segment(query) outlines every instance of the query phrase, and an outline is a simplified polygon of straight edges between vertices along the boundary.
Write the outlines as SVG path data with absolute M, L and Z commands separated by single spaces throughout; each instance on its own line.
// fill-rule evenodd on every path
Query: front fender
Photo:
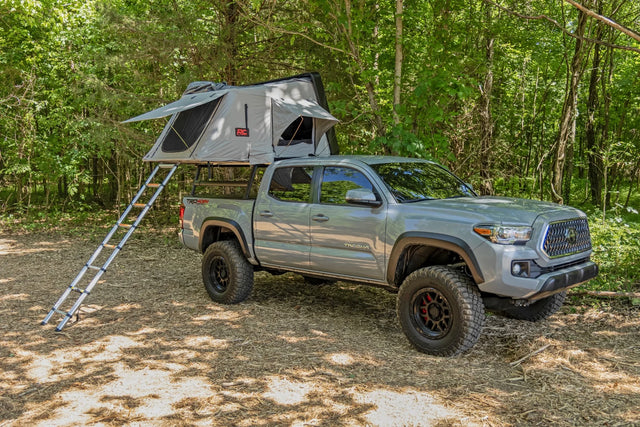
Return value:
M 406 248 L 412 246 L 425 246 L 448 250 L 457 254 L 464 260 L 470 271 L 476 284 L 484 283 L 484 279 L 480 269 L 479 264 L 473 252 L 466 242 L 461 239 L 447 235 L 437 233 L 423 232 L 407 232 L 400 235 L 395 243 L 390 256 L 387 271 L 387 282 L 392 285 L 395 284 L 395 275 L 398 263 Z

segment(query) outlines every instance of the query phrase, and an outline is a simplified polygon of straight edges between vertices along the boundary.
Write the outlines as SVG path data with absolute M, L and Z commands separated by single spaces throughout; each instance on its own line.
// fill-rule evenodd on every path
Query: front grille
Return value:
M 587 220 L 582 218 L 556 222 L 549 224 L 545 237 L 543 245 L 543 251 L 551 258 L 556 258 L 590 250 L 591 246 L 590 234 Z

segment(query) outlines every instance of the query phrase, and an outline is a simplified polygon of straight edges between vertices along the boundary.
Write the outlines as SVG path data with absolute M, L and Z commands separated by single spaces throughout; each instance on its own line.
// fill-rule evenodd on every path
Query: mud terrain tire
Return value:
M 508 317 L 520 320 L 524 320 L 534 322 L 546 319 L 558 311 L 564 302 L 566 295 L 566 291 L 558 293 L 537 301 L 525 307 L 516 307 L 508 308 L 503 311 L 504 315 Z
M 399 290 L 397 301 L 397 315 L 404 333 L 416 349 L 427 354 L 438 356 L 453 356 L 471 348 L 479 338 L 484 324 L 485 316 L 484 307 L 480 293 L 473 283 L 464 273 L 442 266 L 434 266 L 416 270 L 405 279 Z
M 244 256 L 238 242 L 230 240 L 214 242 L 205 251 L 202 261 L 202 276 L 206 290 L 213 301 L 225 304 L 234 304 L 244 301 L 251 293 L 254 281 L 253 268 Z

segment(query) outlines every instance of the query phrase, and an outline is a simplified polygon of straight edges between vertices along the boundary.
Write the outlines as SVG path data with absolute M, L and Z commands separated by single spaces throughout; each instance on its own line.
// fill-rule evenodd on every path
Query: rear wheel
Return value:
M 503 313 L 508 317 L 520 320 L 524 320 L 534 322 L 546 319 L 558 311 L 562 305 L 566 297 L 566 291 L 564 291 L 536 301 L 525 307 L 511 307 L 504 310 Z
M 245 300 L 251 293 L 253 286 L 253 268 L 244 256 L 238 242 L 229 240 L 215 242 L 208 247 L 203 256 L 202 263 L 202 274 L 205 287 L 209 295 L 213 301 L 226 304 L 234 304 Z
M 419 351 L 436 356 L 451 356 L 469 349 L 475 344 L 481 333 L 485 318 L 484 307 L 480 293 L 468 277 L 462 273 L 443 266 L 435 266 L 419 269 L 408 276 L 400 287 L 397 300 L 397 313 L 402 329 L 409 340 Z

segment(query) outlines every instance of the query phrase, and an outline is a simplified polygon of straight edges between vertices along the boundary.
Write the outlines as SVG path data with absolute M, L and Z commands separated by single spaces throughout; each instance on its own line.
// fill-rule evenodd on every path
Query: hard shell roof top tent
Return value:
M 224 83 L 196 82 L 189 84 L 180 100 L 126 121 L 131 122 L 171 116 L 159 138 L 143 160 L 148 162 L 210 164 L 237 163 L 266 164 L 282 158 L 338 154 L 338 147 L 332 127 L 338 120 L 328 113 L 324 90 L 319 74 L 309 73 L 277 80 L 244 86 L 229 86 Z

